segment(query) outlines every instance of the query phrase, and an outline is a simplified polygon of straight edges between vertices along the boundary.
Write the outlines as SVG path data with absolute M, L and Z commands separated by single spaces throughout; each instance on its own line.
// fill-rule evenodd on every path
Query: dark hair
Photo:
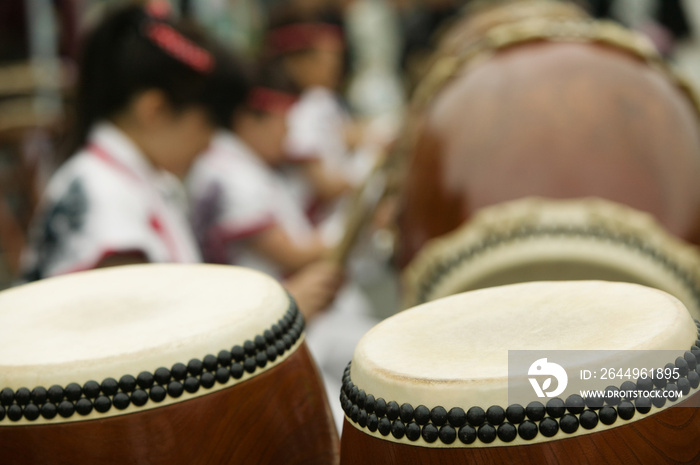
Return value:
M 94 123 L 113 116 L 125 108 L 131 99 L 140 92 L 149 89 L 160 89 L 175 109 L 181 109 L 194 105 L 205 105 L 213 121 L 216 120 L 213 108 L 217 96 L 212 89 L 227 81 L 233 94 L 241 94 L 237 97 L 243 99 L 244 90 L 238 88 L 241 84 L 241 70 L 237 62 L 223 49 L 208 41 L 202 33 L 185 24 L 176 24 L 169 19 L 147 13 L 143 6 L 131 5 L 111 11 L 88 35 L 83 45 L 75 106 L 75 121 L 67 154 L 73 153 L 85 143 L 88 133 Z M 179 58 L 145 32 L 153 24 L 161 25 L 189 47 L 194 47 L 206 57 L 213 58 L 209 62 L 212 66 L 203 69 L 185 58 Z

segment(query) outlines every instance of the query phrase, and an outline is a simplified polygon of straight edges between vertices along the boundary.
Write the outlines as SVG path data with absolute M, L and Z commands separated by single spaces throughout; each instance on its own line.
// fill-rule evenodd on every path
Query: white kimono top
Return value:
M 187 216 L 187 204 L 183 186 L 175 176 L 153 166 L 127 136 L 111 123 L 100 123 L 92 130 L 85 147 L 60 167 L 49 182 L 38 209 L 23 258 L 24 276 L 28 281 L 93 268 L 109 255 L 124 253 L 142 254 L 149 262 L 174 262 L 189 263 L 202 261 Z

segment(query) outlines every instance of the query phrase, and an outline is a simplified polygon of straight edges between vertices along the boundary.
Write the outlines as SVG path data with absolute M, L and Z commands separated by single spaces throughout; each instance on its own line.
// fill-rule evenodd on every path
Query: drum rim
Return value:
M 588 240 L 593 248 L 600 244 L 617 245 L 622 253 L 641 254 L 642 258 L 652 261 L 667 272 L 667 276 L 684 289 L 692 300 L 685 303 L 695 318 L 699 316 L 700 304 L 700 250 L 672 236 L 650 215 L 621 204 L 599 198 L 553 199 L 538 197 L 528 197 L 498 204 L 482 209 L 472 218 L 454 231 L 429 241 L 403 271 L 402 278 L 404 293 L 404 309 L 443 296 L 438 288 L 474 259 L 478 260 L 499 247 L 518 247 L 518 239 L 545 241 L 552 238 L 581 242 Z M 584 216 L 573 225 L 568 217 L 570 210 Z
M 237 340 L 231 350 L 221 349 L 216 356 L 208 353 L 199 359 L 176 363 L 169 369 L 162 367 L 142 372 L 136 377 L 130 374 L 123 374 L 116 378 L 107 378 L 100 383 L 89 381 L 82 384 L 72 383 L 65 386 L 56 385 L 46 388 L 39 386 L 14 390 L 8 387 L 0 388 L 0 428 L 21 425 L 34 425 L 86 421 L 139 412 L 166 406 L 217 392 L 248 380 L 280 364 L 295 352 L 304 341 L 304 319 L 294 299 L 287 293 L 289 302 L 288 308 L 282 317 L 263 332 L 241 343 Z
M 637 405 L 627 401 L 618 402 L 607 398 L 605 402 L 586 402 L 581 396 L 573 395 L 564 400 L 558 397 L 550 399 L 546 405 L 538 401 L 534 401 L 524 407 L 518 404 L 506 406 L 448 406 L 436 405 L 432 407 L 412 405 L 382 398 L 366 392 L 351 381 L 351 361 L 346 367 L 342 380 L 340 400 L 347 422 L 364 433 L 381 439 L 408 445 L 435 448 L 477 448 L 526 445 L 590 434 L 642 420 L 673 406 L 662 397 L 663 402 Z M 685 367 L 685 374 L 681 373 L 677 384 L 670 383 L 663 386 L 652 385 L 651 389 L 682 391 L 684 397 L 700 396 L 700 321 L 694 319 L 697 339 L 692 347 L 666 366 Z M 619 386 L 610 386 L 622 390 L 633 390 L 638 388 L 639 378 L 636 382 L 626 381 Z M 408 425 L 412 425 L 412 438 L 408 436 Z M 418 418 L 416 412 L 421 406 L 424 411 Z M 468 419 L 470 412 L 474 412 L 475 421 Z M 695 369 L 690 368 L 691 361 L 695 361 Z M 560 432 L 566 435 L 554 438 Z M 519 438 L 526 442 L 514 441 Z M 568 423 L 562 426 L 562 420 Z

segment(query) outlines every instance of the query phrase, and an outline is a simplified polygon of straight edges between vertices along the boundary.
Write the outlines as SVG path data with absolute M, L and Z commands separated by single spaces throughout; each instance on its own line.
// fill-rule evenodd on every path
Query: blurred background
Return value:
M 0 5 L 0 289 L 9 286 L 16 277 L 20 252 L 24 244 L 30 220 L 43 186 L 55 168 L 67 121 L 66 116 L 76 75 L 76 62 L 82 33 L 106 6 L 127 0 L 1 0 Z M 175 14 L 197 23 L 243 56 L 254 58 L 260 53 L 267 28 L 288 12 L 313 20 L 319 20 L 341 26 L 347 44 L 346 73 L 340 94 L 349 112 L 358 119 L 385 118 L 390 121 L 400 122 L 415 81 L 421 76 L 440 33 L 470 1 L 466 0 L 169 0 Z M 617 21 L 646 34 L 661 52 L 696 84 L 700 83 L 700 2 L 694 0 L 578 0 L 593 16 Z

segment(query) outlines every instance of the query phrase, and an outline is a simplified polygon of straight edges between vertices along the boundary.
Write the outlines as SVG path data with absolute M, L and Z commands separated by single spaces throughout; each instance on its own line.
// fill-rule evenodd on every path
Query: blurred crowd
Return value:
M 309 344 L 330 384 L 337 380 L 356 342 L 382 315 L 381 305 L 365 291 L 386 270 L 389 257 L 381 241 L 372 242 L 349 263 L 334 257 L 335 248 L 343 242 L 351 197 L 398 135 L 409 94 L 424 70 L 440 32 L 470 3 L 462 0 L 176 0 L 129 1 L 107 0 L 4 0 L 0 4 L 0 240 L 3 286 L 92 268 L 146 262 L 201 262 L 248 266 L 275 276 L 297 300 L 309 323 Z M 700 23 L 699 2 L 675 0 L 578 0 L 595 16 L 617 20 L 647 34 L 659 50 L 700 82 L 697 36 Z

